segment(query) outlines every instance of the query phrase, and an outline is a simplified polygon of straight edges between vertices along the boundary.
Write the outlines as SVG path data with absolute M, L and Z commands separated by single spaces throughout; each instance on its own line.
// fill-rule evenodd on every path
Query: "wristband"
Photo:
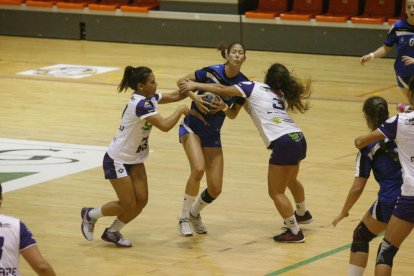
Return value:
M 223 112 L 227 111 L 229 107 L 226 103 L 225 109 L 224 107 L 222 110 Z
M 371 57 L 371 61 L 372 60 L 375 58 L 374 53 L 371 52 L 369 55 Z

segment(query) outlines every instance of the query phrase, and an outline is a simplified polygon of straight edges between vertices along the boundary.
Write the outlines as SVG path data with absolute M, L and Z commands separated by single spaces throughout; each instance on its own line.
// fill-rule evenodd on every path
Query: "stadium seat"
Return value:
M 257 9 L 255 10 L 245 12 L 245 16 L 248 18 L 252 18 L 273 19 L 281 14 L 279 13 L 286 12 L 288 9 L 288 0 L 259 0 L 259 5 Z
M 351 17 L 352 24 L 353 23 L 376 24 L 380 24 L 384 23 L 387 19 L 392 17 L 395 13 L 396 0 L 365 0 L 365 6 L 364 11 L 362 15 Z
M 52 7 L 56 4 L 56 0 L 27 0 L 26 3 L 27 6 L 34 7 Z
M 93 2 L 93 0 L 66 0 L 62 1 L 58 1 L 55 5 L 59 8 L 66 9 L 82 9 L 86 7 L 89 4 Z
M 387 20 L 390 25 L 394 24 L 397 21 L 402 19 L 407 18 L 407 15 L 405 11 L 406 4 L 406 0 L 403 0 L 402 2 L 401 11 L 400 9 L 400 14 L 395 17 L 390 18 Z
M 308 21 L 314 17 L 316 16 L 314 15 L 321 14 L 323 11 L 323 0 L 294 0 L 294 2 L 292 10 L 288 12 L 280 14 L 280 19 L 285 20 L 295 20 Z
M 327 22 L 345 22 L 353 16 L 357 15 L 359 11 L 359 6 L 360 0 L 329 0 L 329 8 L 327 13 L 320 15 L 315 16 L 316 21 Z
M 23 1 L 25 0 L 0 0 L 0 5 L 19 5 L 25 2 Z
M 130 4 L 122 5 L 121 4 L 120 9 L 124 12 L 135 12 L 148 13 L 150 9 L 151 10 L 158 8 L 159 4 L 159 0 L 134 0 L 134 2 Z
M 124 5 L 129 3 L 129 0 L 103 0 L 96 3 L 92 3 L 88 4 L 89 11 L 90 10 L 110 11 L 114 11 L 119 8 L 120 8 L 121 5 Z

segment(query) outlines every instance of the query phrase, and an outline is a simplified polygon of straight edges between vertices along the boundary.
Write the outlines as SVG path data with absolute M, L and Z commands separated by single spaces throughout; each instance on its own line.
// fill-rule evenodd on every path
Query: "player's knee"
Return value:
M 368 253 L 369 251 L 369 243 L 376 235 L 369 231 L 369 230 L 363 222 L 359 222 L 361 223 L 355 228 L 353 235 L 353 241 L 351 247 L 351 252 L 355 252 L 353 253 L 359 252 Z
M 378 249 L 377 255 L 376 264 L 383 264 L 387 265 L 391 267 L 393 266 L 393 260 L 398 250 L 398 248 L 393 245 L 386 240 L 384 238 Z
M 196 166 L 191 168 L 191 177 L 196 180 L 199 181 L 201 180 L 204 175 L 204 172 L 205 170 L 203 166 Z

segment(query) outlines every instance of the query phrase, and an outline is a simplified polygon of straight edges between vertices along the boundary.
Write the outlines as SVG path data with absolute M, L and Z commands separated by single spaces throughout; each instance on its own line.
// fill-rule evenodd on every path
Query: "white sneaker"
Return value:
M 192 224 L 193 227 L 196 233 L 201 234 L 207 234 L 207 228 L 203 225 L 200 214 L 199 213 L 197 217 L 193 216 L 190 212 L 190 217 L 189 219 Z
M 88 212 L 94 208 L 82 208 L 81 213 L 82 222 L 81 224 L 81 228 L 83 236 L 88 240 L 91 241 L 93 240 L 93 233 L 95 224 L 97 220 L 88 217 Z
M 191 228 L 190 223 L 188 218 L 180 218 L 179 221 L 179 234 L 186 237 L 193 236 L 193 232 Z

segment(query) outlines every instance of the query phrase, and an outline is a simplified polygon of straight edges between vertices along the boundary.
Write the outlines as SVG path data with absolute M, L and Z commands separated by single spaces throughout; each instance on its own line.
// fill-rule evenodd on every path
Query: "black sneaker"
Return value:
M 107 227 L 101 237 L 104 241 L 110 242 L 115 244 L 120 247 L 131 247 L 132 245 L 132 244 L 129 240 L 125 240 L 122 235 L 119 231 L 115 232 L 110 232 L 108 227 Z
M 293 234 L 290 229 L 286 227 L 281 227 L 283 228 L 281 229 L 286 231 L 281 234 L 277 235 L 273 237 L 273 240 L 277 242 L 288 243 L 303 243 L 305 240 L 305 238 L 302 231 L 300 229 L 299 232 L 295 235 Z
M 296 211 L 295 213 L 295 217 L 298 224 L 308 224 L 312 222 L 313 220 L 313 218 L 309 211 L 306 211 L 304 215 L 302 216 L 297 215 Z

